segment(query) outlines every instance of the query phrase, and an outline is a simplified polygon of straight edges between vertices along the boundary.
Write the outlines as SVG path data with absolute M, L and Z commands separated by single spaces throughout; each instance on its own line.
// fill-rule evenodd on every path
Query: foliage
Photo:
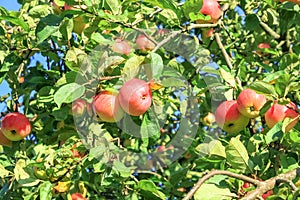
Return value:
M 59 8 L 45 0 L 18 1 L 22 6 L 20 11 L 8 11 L 0 6 L 0 82 L 8 82 L 11 94 L 1 97 L 1 102 L 5 102 L 4 114 L 18 110 L 30 118 L 33 128 L 31 135 L 22 141 L 13 143 L 12 148 L 3 146 L 0 156 L 0 196 L 4 199 L 70 199 L 72 193 L 79 192 L 89 199 L 182 199 L 199 179 L 208 171 L 217 169 L 240 173 L 259 180 L 265 180 L 299 167 L 300 159 L 300 124 L 286 134 L 282 131 L 288 122 L 284 121 L 269 129 L 265 124 L 263 116 L 274 99 L 284 102 L 292 101 L 300 107 L 300 64 L 300 20 L 299 5 L 289 2 L 280 2 L 273 0 L 220 1 L 224 16 L 215 24 L 197 24 L 196 20 L 206 20 L 210 18 L 199 13 L 202 4 L 202 0 L 187 0 L 183 3 L 172 0 L 165 1 L 153 0 L 136 1 L 128 0 L 77 0 L 55 1 Z M 71 105 L 76 99 L 82 98 L 91 103 L 93 95 L 104 89 L 118 91 L 124 82 L 135 77 L 154 82 L 152 107 L 143 115 L 138 117 L 127 116 L 118 123 L 99 122 L 88 111 L 81 117 L 72 116 Z M 209 112 L 213 112 L 222 101 L 236 98 L 243 88 L 251 88 L 267 96 L 269 101 L 262 110 L 260 117 L 250 123 L 246 129 L 236 136 L 229 136 L 214 124 L 210 126 L 203 124 L 201 119 Z M 195 199 L 226 199 L 242 197 L 245 192 L 241 189 L 243 181 L 218 174 L 206 182 L 195 194 Z M 156 44 L 156 48 L 146 53 L 135 48 L 135 40 L 140 33 L 147 34 Z M 291 199 L 294 191 L 286 184 L 277 184 L 272 199 Z M 132 48 L 128 56 L 110 50 L 116 38 L 125 39 Z M 212 26 L 215 34 L 207 39 L 201 32 Z M 64 10 L 63 6 L 66 1 L 68 5 L 77 5 L 76 9 Z M 257 49 L 259 43 L 269 43 L 271 48 Z M 299 180 L 295 179 L 295 183 L 299 190 Z M 44 61 L 34 62 L 42 57 Z

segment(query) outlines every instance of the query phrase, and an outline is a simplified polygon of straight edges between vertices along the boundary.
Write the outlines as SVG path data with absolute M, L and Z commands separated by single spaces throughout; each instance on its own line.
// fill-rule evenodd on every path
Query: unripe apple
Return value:
M 81 193 L 73 193 L 71 196 L 72 200 L 86 200 L 86 197 L 85 199 Z
M 30 123 L 26 116 L 22 114 L 17 112 L 12 112 L 14 113 L 10 113 L 5 116 L 2 121 L 2 131 L 6 138 L 12 141 L 18 141 L 23 139 L 30 134 L 32 128 Z
M 213 113 L 209 112 L 202 120 L 202 123 L 206 126 L 212 126 L 212 125 L 215 121 L 215 115 Z
M 88 24 L 85 23 L 82 16 L 78 16 L 73 18 L 73 32 L 77 33 L 78 34 L 82 34 L 83 31 L 86 27 L 87 29 Z M 64 10 L 77 10 L 84 9 L 87 7 L 83 5 L 81 6 L 77 5 L 73 6 L 71 6 L 66 3 L 64 5 Z
M 124 83 L 120 90 L 118 97 L 120 102 L 120 104 L 124 111 L 130 115 L 134 116 L 138 116 L 143 114 L 148 110 L 152 103 L 152 94 L 151 89 L 149 85 L 150 84 L 145 81 L 140 79 L 134 78 Z
M 124 40 L 120 39 L 116 39 L 114 43 L 111 48 L 112 50 L 113 51 L 117 53 L 124 54 L 128 56 L 130 54 L 131 50 L 131 48 L 129 44 Z
M 200 12 L 201 13 L 205 15 L 210 15 L 211 19 L 210 22 L 215 22 L 219 19 L 222 14 L 222 12 L 221 8 L 219 4 L 216 0 L 203 0 L 203 4 L 201 9 Z
M 282 121 L 286 118 L 289 118 L 294 119 L 298 117 L 298 119 L 294 121 L 287 126 L 285 131 L 288 132 L 295 126 L 296 126 L 299 120 L 299 113 L 296 111 L 298 110 L 296 105 L 292 102 L 288 103 L 290 104 L 284 105 L 278 104 L 278 102 L 276 100 L 274 103 L 265 114 L 265 120 L 268 127 L 271 128 L 276 124 L 281 121 Z
M 117 93 L 109 91 L 101 91 L 100 93 L 96 95 L 93 99 L 92 106 L 94 113 L 98 116 L 100 120 L 107 122 L 116 122 L 122 119 L 124 113 L 120 105 L 119 100 L 117 96 Z
M 239 112 L 245 116 L 249 118 L 254 118 L 259 116 L 259 113 L 261 109 L 267 101 L 265 96 L 262 94 L 257 94 L 254 90 L 248 89 L 244 89 L 239 95 L 237 99 L 238 107 Z
M 5 146 L 11 147 L 12 145 L 12 141 L 6 138 L 1 129 L 0 130 L 0 145 Z
M 144 52 L 151 50 L 153 50 L 155 48 L 155 44 L 143 34 L 140 34 L 137 38 L 136 42 L 138 49 Z
M 225 101 L 220 104 L 216 110 L 215 114 L 216 122 L 220 128 L 221 128 L 229 134 L 236 134 L 243 130 L 247 125 L 249 123 L 250 119 L 241 114 L 238 110 L 238 105 L 236 100 L 228 100 L 230 101 Z
M 87 106 L 88 106 L 86 101 L 84 99 L 78 98 L 80 99 L 76 99 L 74 103 L 73 101 L 72 107 L 72 111 L 75 116 L 82 116 L 87 110 Z

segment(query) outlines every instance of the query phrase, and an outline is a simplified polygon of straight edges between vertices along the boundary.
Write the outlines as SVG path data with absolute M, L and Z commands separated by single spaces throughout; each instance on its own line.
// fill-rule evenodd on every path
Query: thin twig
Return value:
M 215 33 L 215 35 L 216 41 L 224 57 L 227 64 L 230 69 L 234 69 L 233 68 L 232 64 L 231 59 L 227 53 L 221 41 L 219 33 Z
M 260 20 L 260 24 L 264 29 L 266 31 L 275 38 L 277 39 L 280 38 L 280 35 L 278 34 L 274 31 L 265 23 L 261 21 Z
M 152 52 L 155 52 L 161 47 L 175 37 L 182 32 L 181 29 L 180 31 L 176 31 L 172 32 L 173 33 L 166 38 L 158 43 L 154 49 L 153 48 Z

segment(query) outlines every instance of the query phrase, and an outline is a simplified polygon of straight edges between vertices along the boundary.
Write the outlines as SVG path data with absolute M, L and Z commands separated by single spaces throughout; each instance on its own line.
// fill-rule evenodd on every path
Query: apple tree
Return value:
M 1 104 L 0 157 L 0 197 L 4 199 L 82 199 L 166 199 L 170 200 L 181 199 L 298 199 L 300 186 L 300 127 L 299 123 L 300 81 L 300 9 L 298 0 L 227 1 L 203 0 L 146 0 L 142 1 L 122 0 L 17 0 L 21 6 L 20 11 L 10 11 L 0 6 L 0 83 L 9 85 L 7 93 L 0 97 Z

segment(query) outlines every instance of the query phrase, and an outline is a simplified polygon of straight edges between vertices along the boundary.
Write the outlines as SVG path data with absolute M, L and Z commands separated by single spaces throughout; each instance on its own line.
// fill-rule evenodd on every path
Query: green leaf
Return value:
M 122 162 L 115 160 L 113 164 L 113 169 L 114 169 L 119 172 L 121 177 L 127 178 L 133 173 L 132 170 L 133 169 L 131 166 L 131 168 L 124 165 Z
M 254 90 L 260 93 L 267 94 L 277 95 L 276 94 L 276 92 L 274 86 L 266 82 L 262 81 L 256 81 L 250 85 L 249 88 Z
M 213 140 L 208 143 L 204 143 L 200 144 L 195 148 L 197 152 L 198 152 L 203 156 L 217 156 L 221 157 L 226 158 L 226 155 L 225 148 L 219 140 Z
M 52 183 L 48 181 L 45 182 L 40 185 L 40 192 L 39 190 L 40 195 L 40 199 L 43 200 L 51 200 L 52 198 Z
M 105 45 L 109 45 L 113 42 L 111 40 L 107 39 L 101 34 L 97 32 L 95 34 L 94 32 L 91 36 L 91 39 L 96 41 L 97 43 Z
M 136 55 L 127 60 L 123 69 L 122 74 L 124 74 L 124 77 L 125 81 L 128 80 L 130 80 L 136 77 L 139 73 L 141 67 L 140 66 L 144 60 L 144 57 L 142 56 L 136 56 Z
M 152 53 L 151 51 L 151 64 L 152 74 L 152 78 L 155 78 L 153 79 L 158 80 L 162 75 L 163 70 L 164 68 L 163 61 L 160 55 L 155 53 Z
M 231 193 L 229 188 L 220 188 L 218 187 L 214 184 L 205 184 L 205 183 L 201 185 L 201 186 L 196 192 L 194 195 L 194 199 L 197 200 L 218 200 L 216 199 L 228 200 L 237 198 L 237 195 L 233 193 Z
M 226 71 L 222 68 L 219 69 L 219 70 L 222 77 L 231 87 L 235 88 L 236 83 L 235 80 L 234 76 L 230 73 Z
M 240 142 L 239 136 L 236 137 L 231 139 L 229 143 L 226 147 L 226 152 L 227 162 L 231 165 L 233 169 L 237 170 L 243 173 L 248 171 L 252 172 L 253 167 L 253 163 L 249 158 L 247 150 L 241 141 Z
M 258 18 L 256 14 L 248 14 L 246 17 L 246 28 L 252 31 L 256 31 L 260 29 L 260 25 L 259 25 L 260 23 Z
M 77 99 L 83 95 L 85 91 L 85 87 L 80 85 L 76 83 L 72 83 L 65 85 L 58 89 L 58 90 L 54 95 L 54 101 L 58 106 L 59 107 L 64 103 L 70 103 Z
M 60 33 L 62 34 L 65 39 L 70 40 L 72 36 L 72 32 L 74 24 L 73 23 L 73 19 L 65 18 L 64 19 L 60 25 L 59 28 Z
M 120 4 L 121 3 L 117 0 L 105 0 L 105 1 L 110 8 L 114 15 L 118 14 L 120 7 L 119 3 Z
M 189 18 L 191 13 L 199 13 L 203 3 L 203 0 L 186 0 L 182 8 L 183 10 L 183 12 L 186 18 Z
M 276 81 L 275 86 L 276 91 L 281 97 L 285 97 L 287 94 L 288 90 L 287 86 L 289 85 L 289 81 L 291 76 L 290 74 L 283 74 L 285 75 L 281 75 Z
M 0 164 L 0 177 L 4 179 L 5 177 L 9 175 L 10 171 L 6 170 L 4 166 Z
M 163 86 L 164 87 L 186 87 L 186 83 L 185 85 L 184 80 L 181 80 L 177 77 L 178 78 L 174 77 L 169 77 L 171 78 L 166 78 L 161 81 L 161 83 Z
M 153 192 L 153 193 L 157 191 L 156 185 L 150 180 L 140 180 L 138 183 L 137 188 L 138 186 L 138 189 L 144 190 L 146 191 Z
M 4 20 L 8 21 L 13 24 L 21 26 L 27 33 L 30 29 L 29 28 L 29 27 L 22 19 L 9 16 L 0 16 L 0 20 Z
M 42 43 L 44 41 L 49 37 L 59 30 L 59 26 L 62 20 L 61 18 L 53 14 L 50 14 L 43 18 L 42 17 L 40 21 L 38 24 L 36 29 L 36 33 L 38 40 L 38 44 Z

